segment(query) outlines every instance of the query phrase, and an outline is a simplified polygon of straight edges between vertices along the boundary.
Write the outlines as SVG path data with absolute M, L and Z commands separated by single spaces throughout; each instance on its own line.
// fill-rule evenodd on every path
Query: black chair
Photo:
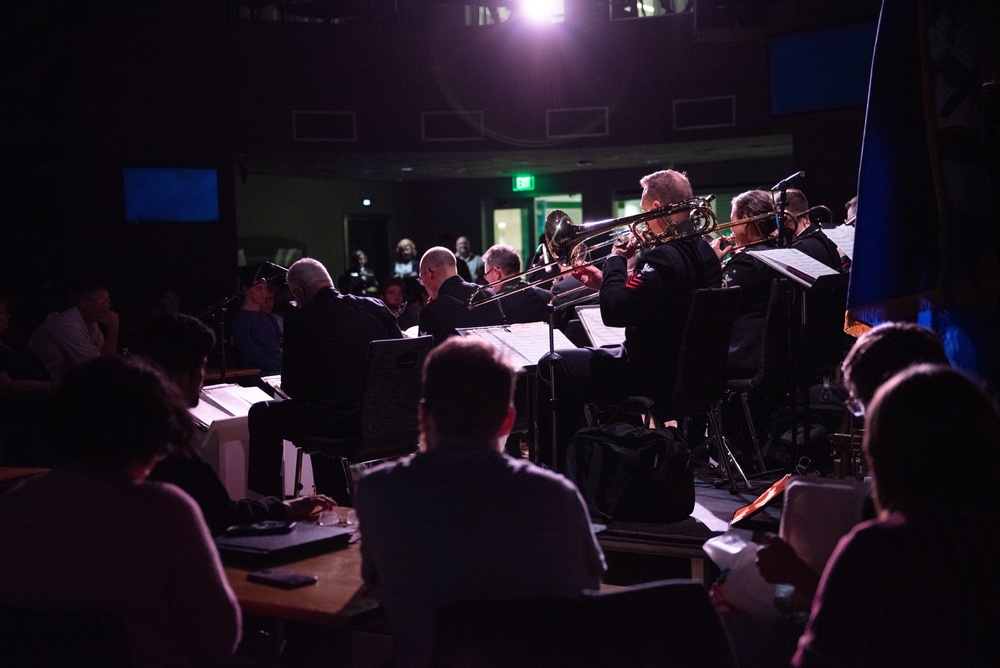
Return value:
M 121 617 L 111 614 L 77 611 L 52 611 L 0 608 L 0 665 L 30 668 L 124 668 L 131 665 L 126 629 Z
M 447 605 L 435 616 L 432 665 L 441 668 L 476 667 L 587 667 L 698 666 L 706 668 L 734 668 L 736 664 L 727 635 L 703 585 L 690 581 L 676 580 L 649 583 L 607 592 L 587 592 L 579 596 L 497 601 L 461 601 Z
M 755 374 L 748 378 L 732 378 L 728 380 L 727 389 L 730 394 L 739 397 L 743 415 L 760 471 L 765 474 L 765 466 L 761 452 L 756 424 L 750 404 L 752 399 L 767 407 L 777 395 L 787 393 L 789 389 L 789 328 L 788 309 L 789 289 L 786 280 L 773 279 L 760 336 L 760 347 Z
M 727 387 L 728 373 L 727 365 L 729 345 L 741 295 L 741 288 L 714 288 L 695 291 L 689 311 L 681 344 L 676 380 L 669 400 L 665 405 L 660 402 L 655 413 L 663 421 L 676 420 L 680 426 L 688 418 L 704 415 L 708 422 L 708 439 L 694 451 L 714 445 L 719 457 L 720 468 L 730 478 L 730 492 L 736 493 L 733 468 L 738 469 L 748 487 L 749 483 L 728 447 L 722 432 L 720 406 Z
M 334 435 L 304 438 L 294 441 L 297 450 L 294 488 L 297 495 L 301 490 L 302 454 L 338 457 L 344 467 L 350 493 L 353 499 L 353 478 L 350 465 L 367 463 L 407 455 L 417 451 L 419 435 L 417 414 L 421 388 L 421 375 L 425 358 L 433 346 L 433 336 L 372 341 L 369 347 L 367 367 L 361 410 L 361 433 L 344 436 Z

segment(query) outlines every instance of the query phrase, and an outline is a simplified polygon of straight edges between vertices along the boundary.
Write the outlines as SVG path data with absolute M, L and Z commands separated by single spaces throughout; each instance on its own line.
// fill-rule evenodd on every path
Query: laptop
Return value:
M 264 535 L 242 535 L 238 536 L 224 534 L 214 539 L 224 565 L 253 570 L 281 565 L 341 549 L 347 547 L 355 528 L 297 523 L 288 533 Z

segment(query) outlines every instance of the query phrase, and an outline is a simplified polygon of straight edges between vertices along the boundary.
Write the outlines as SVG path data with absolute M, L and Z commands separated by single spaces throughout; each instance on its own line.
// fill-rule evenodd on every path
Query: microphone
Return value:
M 282 272 L 287 274 L 288 268 L 282 266 L 277 264 L 270 261 L 265 261 L 263 263 L 271 267 L 279 270 Z
M 798 171 L 775 184 L 770 190 L 773 191 L 784 190 L 805 176 L 804 171 Z

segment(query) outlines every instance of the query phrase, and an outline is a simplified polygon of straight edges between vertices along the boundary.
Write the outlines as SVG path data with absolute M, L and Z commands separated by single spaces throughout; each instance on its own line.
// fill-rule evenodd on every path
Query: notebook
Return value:
M 242 536 L 231 536 L 223 535 L 214 539 L 223 565 L 254 570 L 284 564 L 344 548 L 349 543 L 354 527 L 323 526 L 299 523 L 289 533 L 272 535 Z

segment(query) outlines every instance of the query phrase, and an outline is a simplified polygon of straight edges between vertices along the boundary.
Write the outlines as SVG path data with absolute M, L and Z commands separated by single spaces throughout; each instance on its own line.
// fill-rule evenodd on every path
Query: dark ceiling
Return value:
M 509 177 L 519 174 L 552 174 L 596 170 L 667 167 L 703 163 L 772 158 L 792 155 L 792 135 L 776 135 L 666 144 L 594 148 L 538 149 L 496 152 L 373 153 L 369 154 L 321 153 L 306 155 L 299 153 L 246 154 L 239 157 L 248 172 L 294 176 L 310 176 L 350 180 L 398 182 Z

